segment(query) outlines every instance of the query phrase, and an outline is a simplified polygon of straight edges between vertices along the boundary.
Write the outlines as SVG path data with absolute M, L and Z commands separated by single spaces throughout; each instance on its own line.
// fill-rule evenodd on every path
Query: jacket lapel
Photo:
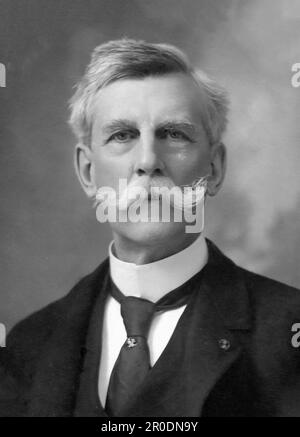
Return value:
M 77 390 L 85 352 L 85 341 L 91 312 L 108 270 L 108 258 L 91 274 L 80 281 L 61 303 L 54 330 L 44 347 L 40 358 L 36 366 L 36 372 L 29 397 L 30 401 L 27 415 L 36 417 L 55 416 L 72 416 L 75 403 Z
M 209 260 L 202 272 L 196 290 L 188 306 L 182 315 L 168 344 L 160 357 L 148 374 L 139 396 L 136 401 L 127 411 L 127 416 L 158 417 L 199 417 L 206 399 L 216 383 L 241 354 L 242 347 L 235 332 L 237 330 L 248 330 L 250 326 L 250 317 L 247 292 L 239 269 L 216 248 L 209 240 Z

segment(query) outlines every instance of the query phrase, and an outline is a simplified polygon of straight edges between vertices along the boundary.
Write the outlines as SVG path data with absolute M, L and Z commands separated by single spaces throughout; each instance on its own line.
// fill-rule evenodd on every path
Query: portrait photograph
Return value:
M 95 417 L 99 431 L 135 433 L 139 431 L 201 431 L 201 417 L 300 417 L 300 4 L 300 0 L 0 0 L 0 58 L 1 218 L 0 361 L 0 417 Z

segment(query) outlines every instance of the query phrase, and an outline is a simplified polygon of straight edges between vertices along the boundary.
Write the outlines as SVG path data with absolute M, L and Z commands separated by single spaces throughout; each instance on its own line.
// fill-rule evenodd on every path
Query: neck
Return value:
M 113 232 L 114 246 L 113 250 L 116 257 L 125 262 L 133 263 L 139 265 L 151 263 L 156 261 L 173 255 L 184 249 L 193 243 L 199 235 L 194 233 L 180 235 L 172 237 L 170 244 L 170 238 L 166 243 L 165 241 L 146 244 L 134 241 Z

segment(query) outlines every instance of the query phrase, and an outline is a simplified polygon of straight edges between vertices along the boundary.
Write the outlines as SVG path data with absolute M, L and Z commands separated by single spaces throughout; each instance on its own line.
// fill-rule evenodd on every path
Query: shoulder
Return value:
M 246 291 L 243 295 L 248 302 L 244 302 L 252 316 L 254 327 L 260 330 L 270 329 L 270 331 L 277 326 L 280 331 L 290 330 L 293 323 L 300 322 L 300 290 L 291 286 L 257 273 L 248 270 L 238 265 L 221 252 L 210 240 L 207 240 L 210 255 L 212 260 L 212 264 L 222 279 L 222 282 L 231 288 L 236 286 L 237 293 L 240 285 Z
M 97 292 L 99 283 L 102 279 L 102 275 L 107 271 L 107 258 L 91 273 L 85 276 L 63 297 L 51 303 L 30 315 L 15 325 L 8 336 L 5 348 L 0 349 L 0 416 L 18 416 L 23 414 L 24 407 L 30 394 L 32 381 L 39 368 L 41 357 L 51 349 L 60 337 L 60 333 L 73 326 L 78 326 L 77 332 L 81 332 L 81 327 L 88 316 L 90 307 Z M 75 341 L 79 336 L 74 334 Z
M 45 343 L 56 329 L 64 324 L 72 311 L 78 309 L 88 302 L 95 288 L 94 285 L 99 278 L 100 274 L 107 265 L 107 258 L 91 273 L 81 278 L 67 294 L 61 298 L 51 303 L 28 316 L 14 326 L 8 336 L 6 344 L 6 357 L 10 359 L 10 365 L 16 364 L 19 369 L 21 362 L 33 362 Z
M 267 307 L 268 311 L 277 311 L 281 312 L 285 310 L 297 311 L 300 318 L 300 311 L 299 307 L 300 303 L 300 290 L 296 288 L 273 279 L 246 269 L 236 263 L 221 252 L 210 240 L 206 239 L 208 244 L 209 252 L 215 266 L 221 273 L 223 278 L 235 276 L 239 278 L 248 292 L 249 300 L 253 310 L 257 309 L 259 307 Z
M 244 279 L 246 287 L 249 293 L 249 296 L 253 306 L 257 308 L 264 308 L 270 313 L 276 315 L 276 313 L 282 313 L 283 311 L 287 311 L 292 314 L 298 315 L 300 322 L 300 290 L 288 285 L 260 274 L 254 273 L 241 267 L 237 267 L 240 271 Z
M 299 349 L 295 342 L 300 321 L 300 290 L 264 276 L 249 271 L 243 268 L 237 267 L 244 279 L 244 283 L 248 292 L 248 303 L 250 310 L 252 320 L 251 337 L 250 347 L 252 356 L 256 356 L 260 362 L 260 368 L 269 372 L 269 369 L 279 367 L 278 374 L 285 374 L 286 371 L 292 375 L 299 371 Z

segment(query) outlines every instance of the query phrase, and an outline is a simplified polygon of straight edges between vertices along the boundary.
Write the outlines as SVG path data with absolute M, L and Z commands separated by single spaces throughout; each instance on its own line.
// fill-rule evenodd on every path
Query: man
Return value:
M 216 195 L 223 183 L 227 153 L 221 139 L 226 126 L 227 100 L 225 92 L 203 73 L 195 71 L 183 54 L 176 47 L 124 39 L 101 45 L 94 50 L 90 64 L 72 99 L 70 123 L 78 139 L 75 151 L 75 168 L 82 187 L 88 196 L 95 201 L 98 221 L 103 220 L 105 205 L 120 213 L 123 197 L 127 194 L 125 205 L 126 220 L 115 219 L 113 213 L 108 217 L 114 238 L 109 247 L 109 257 L 92 273 L 81 280 L 69 294 L 19 323 L 10 333 L 2 359 L 0 409 L 3 416 L 94 416 L 98 417 L 131 416 L 155 417 L 214 416 L 300 416 L 300 351 L 292 345 L 292 325 L 300 321 L 300 296 L 298 290 L 247 271 L 237 266 L 203 236 L 203 210 L 206 197 Z M 187 232 L 188 214 L 181 220 L 175 220 L 176 202 L 170 203 L 173 216 L 168 220 L 162 220 L 161 212 L 154 220 L 132 220 L 128 213 L 134 198 L 118 187 L 121 179 L 128 181 L 128 186 L 147 190 L 138 207 L 165 204 L 167 196 L 153 193 L 150 188 L 192 188 L 191 224 L 200 220 L 200 225 Z M 104 186 L 117 193 L 114 202 L 98 195 Z M 183 193 L 180 205 L 184 209 L 186 198 Z

